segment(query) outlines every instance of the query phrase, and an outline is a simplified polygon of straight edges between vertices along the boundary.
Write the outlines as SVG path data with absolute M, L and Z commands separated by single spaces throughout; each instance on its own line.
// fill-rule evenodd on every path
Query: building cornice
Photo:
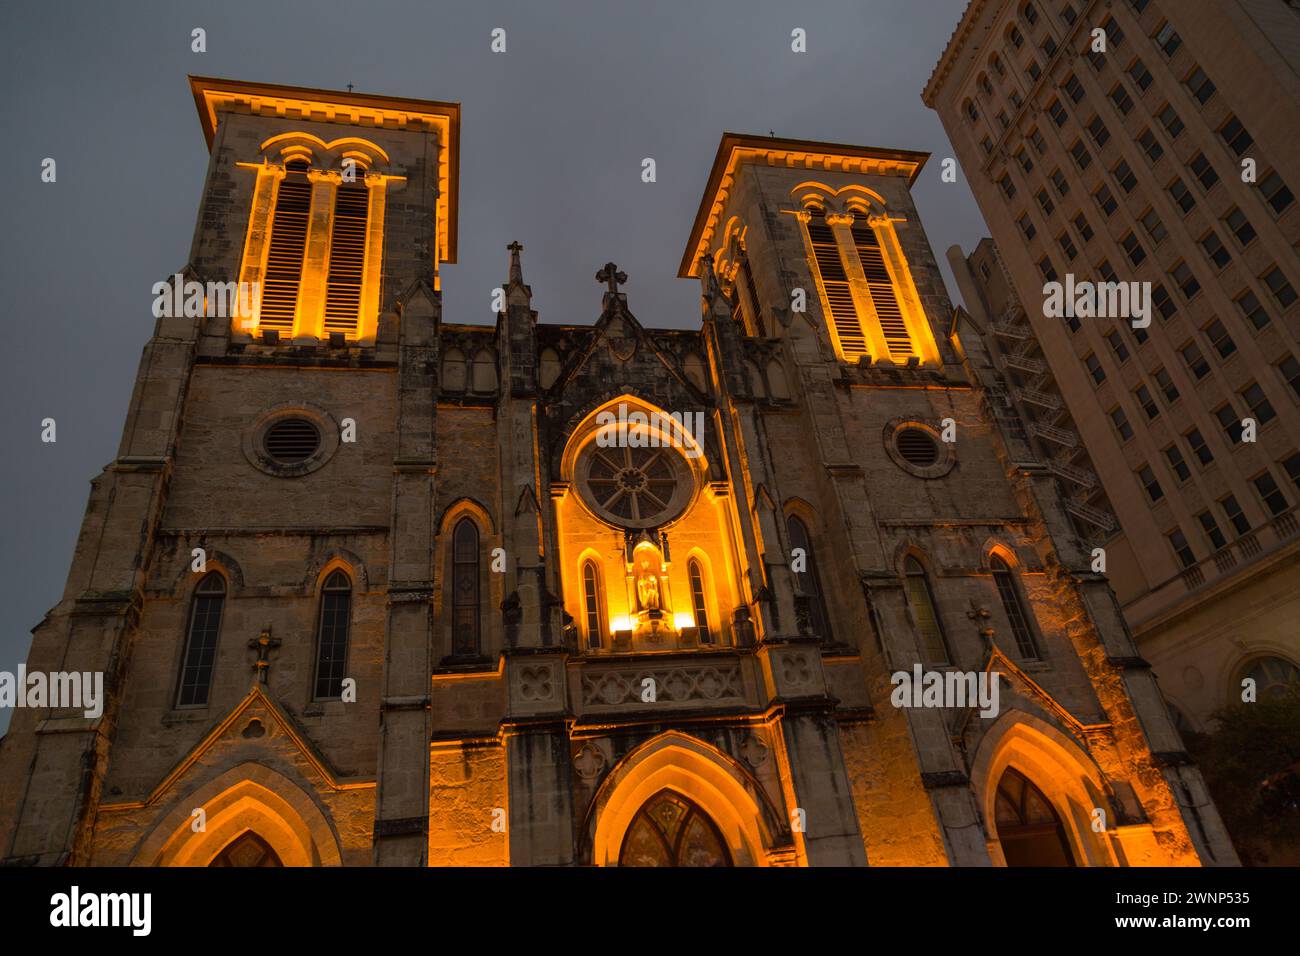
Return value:
M 684 278 L 695 276 L 699 260 L 708 250 L 718 226 L 718 220 L 729 198 L 741 166 L 747 164 L 821 171 L 853 172 L 868 175 L 906 175 L 909 188 L 930 156 L 928 152 L 882 148 L 724 132 L 677 276 Z

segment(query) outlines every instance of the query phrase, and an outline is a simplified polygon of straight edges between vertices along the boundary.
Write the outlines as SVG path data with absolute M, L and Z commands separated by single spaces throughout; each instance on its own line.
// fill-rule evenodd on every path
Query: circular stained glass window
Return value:
M 594 441 L 584 449 L 578 458 L 577 477 L 582 499 L 596 515 L 618 526 L 630 528 L 656 527 L 677 517 L 685 510 L 693 489 L 690 472 L 678 451 L 669 447 L 633 447 L 629 445 L 604 447 Z

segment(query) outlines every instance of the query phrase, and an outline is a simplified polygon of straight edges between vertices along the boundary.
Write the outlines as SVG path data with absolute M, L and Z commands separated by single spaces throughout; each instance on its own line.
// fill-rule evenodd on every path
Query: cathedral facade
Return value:
M 983 346 L 963 339 L 909 191 L 928 157 L 916 152 L 728 134 L 723 137 L 679 271 L 701 285 L 698 328 L 650 329 L 638 322 L 619 265 L 594 263 L 591 324 L 545 325 L 532 308 L 521 246 L 508 247 L 496 327 L 458 323 L 442 312 L 439 265 L 456 257 L 459 108 L 453 104 L 197 78 L 191 83 L 211 157 L 190 259 L 177 284 L 204 288 L 201 310 L 164 310 L 144 351 L 118 455 L 94 481 L 64 596 L 35 630 L 27 671 L 104 673 L 104 712 L 19 709 L 0 749 L 0 857 L 8 864 L 236 866 L 315 865 L 1235 865 L 1234 851 L 1107 584 L 1074 534 L 1052 476 L 1030 451 Z M 240 281 L 260 291 L 229 314 L 212 314 L 213 283 Z

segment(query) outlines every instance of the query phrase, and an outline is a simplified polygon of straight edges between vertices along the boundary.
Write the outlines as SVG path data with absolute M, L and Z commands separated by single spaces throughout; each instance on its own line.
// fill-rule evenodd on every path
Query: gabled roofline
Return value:
M 724 132 L 717 151 L 702 200 L 677 275 L 683 279 L 695 275 L 697 264 L 716 228 L 716 218 L 724 204 L 740 164 L 747 161 L 768 165 L 812 170 L 844 169 L 855 165 L 863 172 L 894 174 L 906 173 L 909 188 L 930 156 L 928 152 L 892 149 L 728 132 Z

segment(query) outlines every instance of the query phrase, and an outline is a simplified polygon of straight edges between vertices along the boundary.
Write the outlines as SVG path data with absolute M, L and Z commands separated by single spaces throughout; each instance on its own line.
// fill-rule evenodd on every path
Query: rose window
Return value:
M 680 454 L 669 447 L 602 447 L 593 441 L 579 456 L 577 475 L 583 500 L 600 517 L 618 526 L 640 528 L 657 526 L 675 518 L 685 509 L 692 487 L 689 471 Z

